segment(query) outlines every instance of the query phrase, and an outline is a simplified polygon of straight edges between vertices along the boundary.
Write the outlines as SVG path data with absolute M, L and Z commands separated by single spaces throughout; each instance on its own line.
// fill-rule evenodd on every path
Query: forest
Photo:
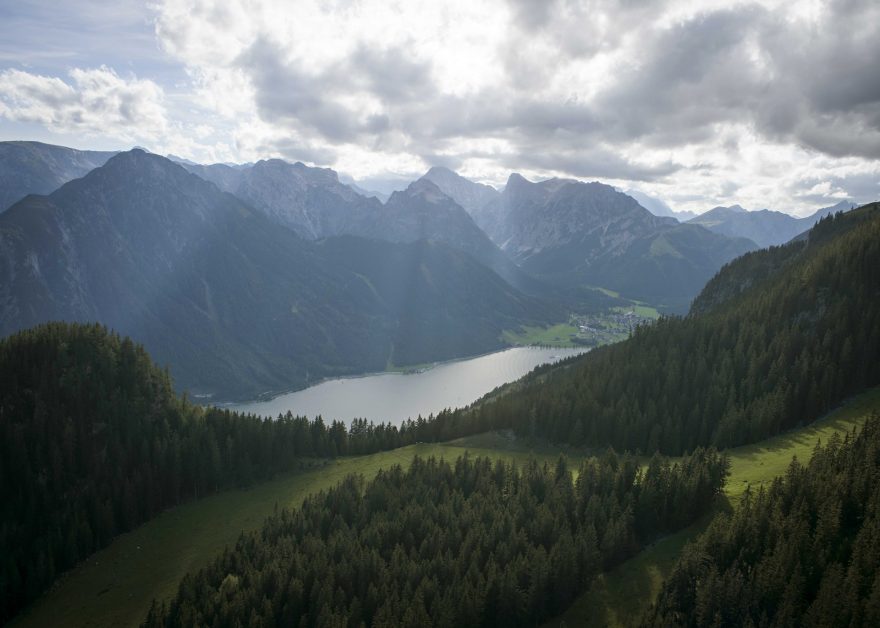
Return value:
M 785 476 L 777 479 L 769 488 L 748 493 L 734 513 L 718 516 L 696 543 L 687 546 L 644 623 L 650 626 L 880 626 L 880 483 L 880 416 L 875 415 L 860 431 L 841 438 L 834 436 L 825 446 L 817 446 L 808 464 L 793 460 Z
M 451 434 L 464 430 L 480 431 L 512 427 L 522 437 L 539 437 L 576 446 L 612 446 L 618 450 L 679 455 L 700 446 L 728 447 L 753 442 L 816 419 L 847 397 L 880 382 L 880 214 L 880 206 L 876 204 L 823 219 L 810 233 L 809 239 L 739 259 L 721 271 L 698 300 L 698 310 L 686 317 L 666 317 L 654 324 L 637 328 L 627 341 L 599 349 L 549 370 L 544 368 L 513 391 L 468 410 L 441 417 L 436 429 Z M 757 266 L 766 270 L 752 274 Z
M 414 442 L 424 430 L 425 420 L 409 421 L 401 427 L 354 421 L 349 431 L 345 424 L 289 415 L 269 420 L 196 405 L 175 395 L 168 372 L 156 367 L 142 347 L 97 325 L 50 323 L 12 335 L 0 341 L 0 622 L 9 618 L 51 584 L 58 575 L 109 542 L 115 535 L 130 530 L 169 507 L 226 488 L 250 484 L 297 468 L 317 458 L 390 449 Z
M 532 461 L 521 468 L 506 462 L 463 456 L 453 463 L 416 458 L 406 472 L 399 466 L 381 471 L 371 483 L 352 475 L 334 489 L 309 497 L 298 511 L 280 511 L 256 533 L 244 536 L 208 568 L 183 580 L 173 602 L 153 605 L 145 626 L 413 626 L 531 626 L 564 610 L 598 573 L 623 561 L 660 534 L 688 525 L 713 505 L 727 475 L 728 458 L 712 450 L 698 450 L 674 465 L 656 456 L 643 471 L 634 457 L 609 454 L 582 464 L 574 478 L 563 457 L 553 466 Z

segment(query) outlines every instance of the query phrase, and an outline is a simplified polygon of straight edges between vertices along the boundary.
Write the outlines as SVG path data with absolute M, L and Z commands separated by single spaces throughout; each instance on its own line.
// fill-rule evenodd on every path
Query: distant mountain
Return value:
M 303 238 L 317 239 L 356 232 L 356 225 L 366 222 L 382 205 L 377 198 L 367 198 L 339 180 L 337 173 L 330 169 L 309 167 L 299 162 L 292 164 L 279 159 L 258 161 L 251 166 L 238 169 L 220 164 L 205 166 L 183 165 L 190 171 L 215 184 L 223 190 L 232 193 L 253 207 L 260 210 L 273 220 L 290 228 Z
M 556 291 L 524 272 L 488 238 L 464 209 L 425 177 L 413 183 L 404 191 L 393 192 L 383 205 L 377 198 L 368 198 L 356 192 L 352 187 L 341 182 L 333 170 L 308 167 L 300 163 L 292 164 L 279 160 L 267 160 L 238 171 L 222 165 L 201 166 L 186 166 L 189 170 L 229 191 L 266 214 L 271 219 L 293 229 L 302 237 L 313 240 L 337 236 L 351 235 L 400 243 L 412 243 L 423 239 L 443 243 L 464 252 L 494 271 L 516 288 L 533 295 L 550 296 Z M 601 295 L 581 295 L 580 301 L 598 301 Z M 556 294 L 557 302 L 563 295 Z
M 839 212 L 847 212 L 855 208 L 857 204 L 850 200 L 843 200 L 831 206 L 819 209 L 808 217 L 800 219 L 803 224 L 807 224 L 811 227 L 821 219 L 829 215 L 835 214 Z
M 679 224 L 675 219 L 654 216 L 630 197 L 605 184 L 556 179 L 533 183 L 514 173 L 499 198 L 486 208 L 492 218 L 488 233 L 493 240 L 528 272 L 556 284 L 571 287 L 590 285 L 618 291 L 628 297 L 659 303 L 680 310 L 687 306 L 703 285 L 725 262 L 755 247 L 751 241 L 720 236 L 700 227 Z
M 164 158 L 137 150 L 120 154 L 82 178 L 70 182 L 48 196 L 29 196 L 0 216 L 0 336 L 48 320 L 99 321 L 143 343 L 161 364 L 168 364 L 180 388 L 227 397 L 251 397 L 263 391 L 298 387 L 327 376 L 384 369 L 390 361 L 426 362 L 501 348 L 502 330 L 552 318 L 547 307 L 523 295 L 472 258 L 445 245 L 432 243 L 363 245 L 352 239 L 345 244 L 316 245 L 297 236 L 239 200 Z M 413 301 L 401 302 L 399 290 L 415 295 Z M 442 286 L 443 299 L 425 297 Z
M 483 211 L 489 203 L 499 198 L 499 192 L 490 186 L 473 182 L 444 167 L 433 167 L 421 178 L 432 182 L 445 194 L 451 198 L 468 212 L 481 227 L 484 220 Z
M 732 237 L 745 237 L 755 242 L 761 247 L 765 247 L 783 244 L 812 227 L 820 218 L 832 213 L 849 210 L 855 205 L 848 201 L 842 201 L 832 207 L 824 208 L 805 218 L 797 218 L 785 213 L 765 209 L 757 211 L 747 211 L 738 205 L 727 207 L 717 207 L 690 220 L 689 224 L 698 224 L 718 233 Z
M 646 209 L 656 216 L 676 218 L 680 222 L 685 222 L 697 216 L 694 212 L 686 211 L 674 211 L 668 204 L 662 200 L 634 189 L 629 189 L 624 192 L 638 201 Z
M 406 190 L 394 192 L 385 204 L 373 216 L 352 227 L 353 234 L 377 239 L 404 243 L 425 240 L 445 243 L 469 255 L 497 273 L 514 286 L 529 294 L 545 294 L 549 291 L 547 287 L 528 275 L 494 244 L 461 206 L 443 192 L 430 180 L 423 178 L 412 183 Z
M 339 176 L 339 180 L 350 187 L 357 193 L 368 198 L 372 197 L 377 199 L 383 203 L 387 201 L 390 195 L 386 193 L 379 191 L 365 188 L 361 186 L 352 178 L 340 173 Z
M 84 151 L 37 142 L 21 141 L 0 142 L 0 213 L 29 194 L 48 194 L 70 180 L 83 176 L 92 169 L 102 165 L 116 153 L 112 152 Z

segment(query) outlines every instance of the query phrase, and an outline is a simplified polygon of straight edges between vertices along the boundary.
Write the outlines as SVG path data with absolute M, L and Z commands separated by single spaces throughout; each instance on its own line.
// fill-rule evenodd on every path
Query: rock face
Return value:
M 275 221 L 290 228 L 303 238 L 314 240 L 354 232 L 357 225 L 368 221 L 382 205 L 378 199 L 362 196 L 349 186 L 340 182 L 336 172 L 330 169 L 308 167 L 299 162 L 292 164 L 278 159 L 262 160 L 251 166 L 238 169 L 220 164 L 205 166 L 185 166 L 192 172 L 214 183 L 223 190 L 234 194 Z
M 824 216 L 841 211 L 848 211 L 855 206 L 851 201 L 842 201 L 834 206 L 821 209 L 807 218 L 796 218 L 788 214 L 771 210 L 747 211 L 738 205 L 727 207 L 717 207 L 690 220 L 689 223 L 703 226 L 717 233 L 733 237 L 744 237 L 753 241 L 761 247 L 765 247 L 783 244 L 809 229 Z
M 308 167 L 300 163 L 290 164 L 280 160 L 269 160 L 238 170 L 223 165 L 199 166 L 184 165 L 191 171 L 232 193 L 266 214 L 271 220 L 291 228 L 304 238 L 312 240 L 338 236 L 351 235 L 399 243 L 410 243 L 425 240 L 446 244 L 465 253 L 494 271 L 516 288 L 532 295 L 547 296 L 555 290 L 525 273 L 502 252 L 477 225 L 467 211 L 426 177 L 412 183 L 405 191 L 394 192 L 384 205 L 377 199 L 359 194 L 349 185 L 342 184 L 334 170 Z M 464 187 L 477 185 L 460 177 Z
M 70 180 L 83 176 L 92 169 L 102 165 L 116 153 L 111 152 L 83 151 L 36 142 L 12 141 L 0 143 L 0 213 L 29 194 L 48 194 Z
M 591 285 L 618 291 L 627 296 L 661 303 L 682 311 L 704 284 L 724 263 L 756 246 L 749 240 L 724 237 L 694 225 L 680 225 L 676 219 L 654 216 L 631 197 L 603 184 L 555 179 L 534 183 L 517 174 L 512 174 L 501 196 L 485 209 L 491 220 L 487 226 L 489 236 L 527 272 L 557 284 L 572 287 Z
M 435 184 L 439 189 L 467 211 L 481 227 L 484 220 L 484 210 L 490 203 L 498 198 L 500 194 L 496 189 L 490 186 L 473 182 L 444 167 L 433 167 L 421 178 Z
M 519 292 L 468 256 L 440 243 L 363 245 L 363 239 L 353 238 L 344 246 L 310 242 L 269 219 L 265 214 L 162 157 L 136 150 L 118 155 L 80 179 L 69 182 L 48 196 L 29 196 L 0 215 L 0 336 L 47 320 L 99 321 L 143 343 L 159 363 L 169 365 L 179 388 L 231 397 L 248 397 L 264 391 L 301 386 L 322 377 L 384 369 L 390 360 L 429 361 L 499 349 L 502 330 L 551 318 L 547 307 Z M 418 298 L 401 301 L 400 284 Z

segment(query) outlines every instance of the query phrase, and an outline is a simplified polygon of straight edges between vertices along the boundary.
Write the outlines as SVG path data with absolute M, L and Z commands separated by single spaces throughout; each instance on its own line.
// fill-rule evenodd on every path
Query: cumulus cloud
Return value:
M 70 83 L 55 77 L 49 77 L 12 69 L 0 72 L 0 116 L 16 121 L 39 123 L 53 131 L 67 133 L 103 134 L 129 139 L 154 136 L 164 133 L 168 124 L 163 103 L 163 90 L 152 81 L 133 78 L 126 79 L 119 76 L 112 70 L 104 66 L 94 69 L 74 69 L 69 72 Z
M 443 163 L 484 182 L 503 183 L 512 169 L 533 178 L 555 176 L 601 179 L 624 188 L 631 183 L 679 208 L 698 211 L 721 203 L 799 211 L 803 203 L 820 204 L 844 193 L 864 202 L 880 195 L 880 5 L 874 0 L 700 0 L 449 0 L 445 2 L 389 2 L 385 0 L 157 0 L 151 7 L 161 60 L 183 66 L 189 83 L 158 86 L 150 81 L 121 78 L 106 67 L 58 78 L 10 70 L 0 74 L 2 116 L 38 122 L 55 129 L 122 131 L 138 119 L 138 127 L 156 135 L 169 125 L 191 142 L 176 149 L 246 161 L 274 155 L 328 165 L 361 179 L 395 180 Z

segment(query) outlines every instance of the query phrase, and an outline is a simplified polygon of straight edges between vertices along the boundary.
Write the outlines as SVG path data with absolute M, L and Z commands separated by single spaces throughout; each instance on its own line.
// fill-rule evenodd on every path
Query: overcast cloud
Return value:
M 477 180 L 501 185 L 512 170 L 533 178 L 556 176 L 596 179 L 660 196 L 674 208 L 701 211 L 718 204 L 769 207 L 801 214 L 846 197 L 862 202 L 880 197 L 880 4 L 873 0 L 722 2 L 519 0 L 428 2 L 400 1 L 160 0 L 148 8 L 129 2 L 104 18 L 93 2 L 69 2 L 58 17 L 41 2 L 36 10 L 0 8 L 2 39 L 16 42 L 0 47 L 0 140 L 29 135 L 84 147 L 137 143 L 200 161 L 248 161 L 273 156 L 333 167 L 362 181 L 364 186 L 418 176 L 431 165 L 448 165 Z M 91 33 L 90 41 L 73 35 L 68 50 L 58 37 L 65 30 Z

